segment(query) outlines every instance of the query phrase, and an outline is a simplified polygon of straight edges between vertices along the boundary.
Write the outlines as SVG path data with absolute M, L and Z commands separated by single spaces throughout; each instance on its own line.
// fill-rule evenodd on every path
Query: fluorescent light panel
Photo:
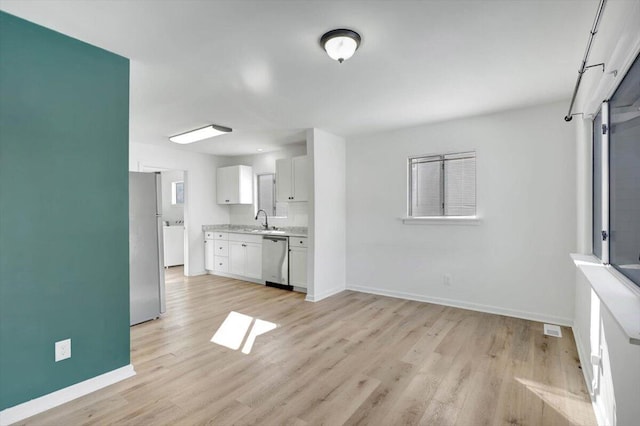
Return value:
M 213 125 L 210 125 L 205 127 L 187 132 L 177 135 L 169 137 L 169 140 L 175 143 L 182 144 L 187 144 L 195 142 L 228 133 L 233 129 L 225 127 Z

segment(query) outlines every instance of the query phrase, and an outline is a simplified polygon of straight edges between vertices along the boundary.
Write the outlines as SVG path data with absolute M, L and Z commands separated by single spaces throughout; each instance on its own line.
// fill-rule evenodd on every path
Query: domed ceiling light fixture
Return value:
M 328 55 L 331 58 L 341 63 L 345 60 L 353 56 L 353 55 L 360 45 L 361 39 L 360 35 L 355 31 L 347 29 L 336 29 L 328 32 L 323 35 L 320 40 L 321 45 Z

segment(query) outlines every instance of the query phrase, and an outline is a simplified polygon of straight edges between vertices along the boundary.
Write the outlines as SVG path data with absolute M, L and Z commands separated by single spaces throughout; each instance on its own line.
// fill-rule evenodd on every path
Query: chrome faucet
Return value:
M 255 217 L 255 220 L 258 220 L 258 217 L 260 212 L 263 212 L 265 217 L 265 221 L 263 225 L 266 231 L 267 230 L 269 229 L 268 222 L 268 216 L 265 210 L 261 209 L 259 209 Z

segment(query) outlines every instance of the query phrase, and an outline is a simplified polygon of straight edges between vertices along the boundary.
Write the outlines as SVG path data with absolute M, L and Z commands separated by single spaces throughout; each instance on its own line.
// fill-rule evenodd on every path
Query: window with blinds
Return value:
M 464 152 L 460 153 L 422 156 L 409 158 L 409 208 L 408 217 L 470 216 L 476 216 L 476 159 L 475 152 Z
M 275 186 L 275 174 L 262 174 L 257 176 L 257 210 L 262 209 L 270 216 L 276 216 Z

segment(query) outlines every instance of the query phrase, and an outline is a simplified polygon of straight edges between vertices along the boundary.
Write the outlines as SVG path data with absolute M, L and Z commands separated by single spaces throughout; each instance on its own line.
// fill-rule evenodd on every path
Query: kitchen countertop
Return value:
M 203 232 L 218 231 L 258 235 L 277 235 L 295 237 L 307 237 L 307 227 L 278 227 L 277 230 L 284 232 L 272 233 L 267 233 L 253 232 L 263 230 L 263 227 L 250 225 L 238 225 L 221 224 L 217 225 L 203 225 L 202 228 Z

